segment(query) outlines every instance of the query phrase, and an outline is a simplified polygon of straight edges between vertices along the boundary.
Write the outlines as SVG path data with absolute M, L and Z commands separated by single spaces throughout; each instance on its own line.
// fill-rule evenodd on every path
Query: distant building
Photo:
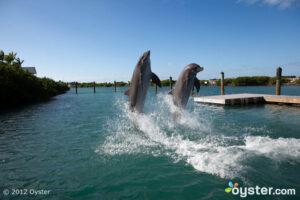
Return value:
M 295 78 L 297 77 L 293 78 L 286 78 L 292 83 L 296 83 L 296 81 L 300 78 Z
M 216 85 L 216 80 L 218 79 L 212 79 L 208 80 L 209 85 Z
M 36 74 L 37 73 L 35 67 L 22 67 L 22 69 L 29 72 L 33 74 Z

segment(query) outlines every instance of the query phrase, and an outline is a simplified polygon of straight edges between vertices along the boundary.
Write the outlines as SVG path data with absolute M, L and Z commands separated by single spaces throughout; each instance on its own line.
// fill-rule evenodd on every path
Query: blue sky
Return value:
M 151 50 L 152 71 L 156 73 L 162 80 L 172 76 L 175 80 L 183 68 L 188 64 L 194 62 L 204 67 L 204 71 L 198 74 L 199 79 L 219 78 L 221 70 L 225 72 L 225 77 L 249 76 L 260 75 L 274 76 L 277 66 L 282 66 L 284 75 L 295 75 L 300 76 L 300 5 L 299 0 L 165 0 L 104 0 L 100 1 L 66 0 L 18 0 L 0 0 L 0 17 L 1 21 L 0 38 L 0 48 L 6 52 L 13 51 L 17 52 L 19 57 L 25 60 L 23 66 L 36 66 L 39 77 L 47 76 L 56 80 L 71 81 L 129 81 L 140 54 L 147 50 Z

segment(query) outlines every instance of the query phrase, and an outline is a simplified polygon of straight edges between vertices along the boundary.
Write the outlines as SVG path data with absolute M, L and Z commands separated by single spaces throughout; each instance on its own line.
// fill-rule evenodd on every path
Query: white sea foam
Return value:
M 265 156 L 278 160 L 282 160 L 291 158 L 294 159 L 300 158 L 300 141 L 299 139 L 291 138 L 281 138 L 273 139 L 269 137 L 257 136 L 248 136 L 246 137 L 245 138 L 245 145 L 240 147 L 250 151 L 252 151 L 258 154 L 262 154 Z
M 127 104 L 121 103 L 122 113 L 111 127 L 111 135 L 107 136 L 105 142 L 95 151 L 98 153 L 103 153 L 108 155 L 135 154 L 141 153 L 148 154 L 155 156 L 168 156 L 176 162 L 180 160 L 191 166 L 198 171 L 211 174 L 217 175 L 223 178 L 229 178 L 240 177 L 243 171 L 248 167 L 245 162 L 248 158 L 258 155 L 267 157 L 276 161 L 282 161 L 286 159 L 300 159 L 300 140 L 293 138 L 279 138 L 275 139 L 265 136 L 252 136 L 248 134 L 239 136 L 227 136 L 212 133 L 210 122 L 198 116 L 198 113 L 185 111 L 180 113 L 181 119 L 175 121 L 169 120 L 170 112 L 179 111 L 174 108 L 169 97 L 163 97 L 159 96 L 159 104 L 154 110 L 147 114 L 139 114 L 128 112 L 128 108 L 125 108 Z M 181 125 L 186 128 L 180 129 Z M 132 124 L 136 127 L 135 129 Z

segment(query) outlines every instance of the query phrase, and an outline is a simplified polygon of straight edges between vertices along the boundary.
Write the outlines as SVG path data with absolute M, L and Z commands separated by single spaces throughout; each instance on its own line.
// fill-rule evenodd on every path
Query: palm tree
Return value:
M 4 60 L 8 63 L 6 64 L 10 64 L 15 60 L 17 53 L 14 53 L 13 51 L 7 55 L 4 56 Z
M 1 49 L 0 54 L 0 61 L 3 61 L 5 56 L 3 49 L 2 51 Z
M 12 64 L 17 67 L 22 67 L 22 65 L 24 61 L 25 60 L 22 60 L 19 58 L 14 59 L 17 61 Z

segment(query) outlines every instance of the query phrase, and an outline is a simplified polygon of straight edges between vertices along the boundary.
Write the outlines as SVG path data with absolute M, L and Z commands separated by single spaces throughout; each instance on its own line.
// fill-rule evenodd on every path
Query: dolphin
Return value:
M 142 113 L 142 111 L 145 101 L 147 93 L 149 86 L 150 79 L 161 88 L 161 84 L 160 80 L 156 74 L 155 74 L 151 71 L 150 50 L 149 50 L 145 52 L 144 52 L 142 56 L 140 57 L 136 66 L 133 73 L 130 85 L 130 88 L 124 92 L 124 94 L 129 96 L 129 100 L 130 110 L 135 112 Z
M 186 66 L 179 76 L 175 86 L 175 89 L 168 93 L 173 95 L 173 102 L 177 107 L 185 109 L 184 108 L 186 107 L 191 91 L 194 86 L 196 87 L 198 93 L 200 89 L 200 85 L 199 81 L 196 76 L 198 72 L 203 71 L 204 68 L 201 67 L 197 64 L 193 63 Z

